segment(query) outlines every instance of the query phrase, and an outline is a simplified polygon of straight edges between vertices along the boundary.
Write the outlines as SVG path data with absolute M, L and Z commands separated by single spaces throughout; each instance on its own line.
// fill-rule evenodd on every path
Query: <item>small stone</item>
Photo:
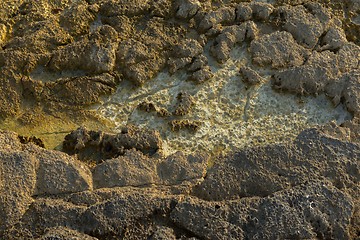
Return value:
M 291 34 L 287 32 L 281 32 L 277 31 L 268 35 L 265 35 L 256 40 L 252 41 L 250 47 L 250 51 L 252 55 L 253 62 L 260 66 L 264 66 L 269 65 L 273 68 L 282 68 L 302 65 L 304 62 L 308 53 L 306 49 L 296 43 L 293 38 Z
M 176 17 L 180 18 L 181 19 L 189 19 L 195 16 L 195 15 L 199 10 L 201 7 L 201 3 L 197 0 L 179 0 L 181 1 L 176 1 L 176 3 L 175 8 L 177 9 L 176 12 Z
M 234 22 L 236 17 L 235 14 L 235 9 L 230 7 L 222 7 L 224 8 L 219 8 L 218 10 L 207 13 L 201 21 L 198 28 L 199 32 L 203 33 L 207 31 L 213 27 L 218 24 L 229 25 Z
M 249 67 L 243 66 L 242 68 L 241 66 L 240 73 L 241 73 L 243 77 L 243 81 L 248 84 L 251 85 L 255 85 L 264 81 L 264 79 L 254 70 Z
M 188 114 L 191 110 L 191 109 L 195 102 L 194 101 L 193 97 L 189 94 L 185 92 L 180 92 L 177 96 L 177 102 L 175 108 L 174 112 L 173 110 L 173 115 L 180 116 L 182 116 Z
M 198 84 L 200 84 L 212 78 L 213 77 L 213 73 L 211 71 L 210 67 L 208 66 L 205 67 L 199 70 L 194 72 L 190 75 L 188 79 L 191 81 L 193 81 Z
M 170 128 L 171 126 L 172 131 L 178 131 L 182 129 L 187 129 L 194 132 L 198 130 L 200 128 L 201 124 L 201 122 L 199 121 L 194 121 L 186 119 L 184 120 L 173 120 L 169 122 Z
M 253 11 L 249 3 L 239 3 L 236 8 L 236 20 L 239 21 L 244 22 L 252 19 Z

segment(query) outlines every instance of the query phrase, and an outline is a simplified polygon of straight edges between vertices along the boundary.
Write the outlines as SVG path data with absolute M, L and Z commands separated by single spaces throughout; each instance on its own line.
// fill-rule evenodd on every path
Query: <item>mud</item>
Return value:
M 101 0 L 56 1 L 4 0 L 0 2 L 0 161 L 0 239 L 315 239 L 356 239 L 360 237 L 360 148 L 359 144 L 360 94 L 360 5 L 357 0 L 297 0 L 252 1 L 164 0 L 157 1 Z

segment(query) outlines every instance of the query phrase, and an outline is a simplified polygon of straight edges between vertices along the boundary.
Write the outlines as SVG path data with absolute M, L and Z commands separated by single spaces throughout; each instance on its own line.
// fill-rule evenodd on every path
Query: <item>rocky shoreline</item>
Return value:
M 5 0 L 0 3 L 0 130 L 0 239 L 359 239 L 360 235 L 360 4 L 357 0 L 240 1 L 176 0 L 58 0 L 54 1 Z

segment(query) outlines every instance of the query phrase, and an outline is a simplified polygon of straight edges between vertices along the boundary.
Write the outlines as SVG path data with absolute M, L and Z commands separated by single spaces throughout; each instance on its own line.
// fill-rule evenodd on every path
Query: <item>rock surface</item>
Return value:
M 17 131 L 0 130 L 0 239 L 360 239 L 360 33 L 360 5 L 357 0 L 302 0 L 248 1 L 230 0 L 217 1 L 199 0 L 92 0 L 62 1 L 1 0 L 0 8 L 0 128 Z M 50 145 L 48 138 L 56 142 L 57 150 L 44 149 Z
M 347 239 L 356 238 L 359 228 L 357 221 L 357 205 L 360 194 L 359 184 L 360 178 L 360 144 L 344 141 L 352 130 L 332 124 L 321 128 L 304 130 L 292 144 L 267 146 L 246 149 L 217 158 L 213 164 L 209 165 L 208 156 L 201 154 L 186 155 L 180 152 L 167 157 L 149 157 L 137 150 L 129 150 L 122 156 L 107 160 L 95 166 L 92 171 L 86 170 L 87 166 L 63 153 L 43 149 L 31 143 L 22 144 L 9 132 L 2 132 L 1 137 L 9 143 L 17 144 L 21 148 L 2 153 L 1 177 L 1 234 L 8 239 L 28 238 L 47 239 L 58 237 L 70 239 L 99 239 L 111 237 L 130 238 L 136 237 L 154 239 L 169 238 L 225 239 L 322 238 Z M 70 169 L 56 169 L 57 163 L 72 164 L 74 171 L 76 164 L 82 164 L 83 173 L 93 177 L 93 181 L 88 181 L 89 187 L 81 189 L 82 184 Z M 52 174 L 47 176 L 43 174 L 44 165 L 54 162 Z M 8 177 L 18 180 L 3 185 Z M 7 204 L 18 206 L 10 213 Z M 44 183 L 52 184 L 48 191 L 44 190 Z M 58 172 L 67 173 L 69 180 L 61 176 Z M 39 186 L 43 186 L 40 197 Z M 67 185 L 66 181 L 73 181 Z M 13 167 L 15 163 L 20 166 Z

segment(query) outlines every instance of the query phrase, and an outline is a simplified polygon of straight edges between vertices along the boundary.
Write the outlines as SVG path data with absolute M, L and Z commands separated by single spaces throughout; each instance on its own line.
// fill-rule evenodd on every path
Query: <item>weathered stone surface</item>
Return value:
M 255 196 L 264 197 L 281 190 L 305 183 L 310 180 L 321 179 L 324 177 L 340 189 L 347 188 L 357 188 L 360 178 L 360 168 L 359 161 L 355 160 L 360 158 L 360 148 L 358 144 L 349 143 L 340 141 L 327 136 L 315 129 L 311 129 L 305 131 L 300 134 L 293 144 L 285 145 L 278 145 L 242 150 L 223 158 L 218 159 L 213 167 L 208 170 L 206 178 L 200 185 L 194 188 L 193 194 L 202 198 L 209 200 L 215 200 L 232 199 L 240 197 L 251 197 Z
M 360 71 L 353 71 L 343 75 L 341 78 L 340 78 L 332 82 L 327 85 L 325 90 L 329 97 L 331 98 L 335 105 L 337 105 L 343 100 L 348 110 L 355 114 L 357 117 L 360 113 L 360 98 L 359 94 L 360 88 Z
M 335 27 L 332 27 L 327 31 L 325 35 L 321 40 L 321 45 L 320 50 L 337 50 L 343 46 L 347 41 L 346 36 L 344 30 L 338 27 L 334 26 Z
M 218 35 L 210 49 L 210 52 L 215 59 L 220 63 L 224 63 L 225 62 L 229 59 L 230 55 L 230 53 L 232 49 L 236 43 L 240 43 L 244 41 L 246 36 L 246 28 L 245 24 L 241 24 L 243 25 L 237 25 L 224 28 L 224 29 L 221 34 Z
M 96 32 L 92 33 L 89 37 L 77 42 L 68 45 L 54 52 L 49 63 L 49 68 L 54 71 L 75 70 L 81 70 L 93 74 L 99 74 L 104 72 L 108 72 L 113 70 L 115 66 L 117 45 L 118 47 L 117 38 L 117 33 L 111 26 L 103 26 L 98 28 Z
M 161 184 L 166 185 L 174 185 L 179 184 L 185 180 L 189 181 L 190 180 L 202 179 L 205 175 L 208 160 L 209 156 L 202 154 L 195 154 L 187 156 L 182 152 L 178 152 L 173 154 L 162 160 L 158 163 L 156 167 L 157 173 L 161 180 Z
M 197 154 L 186 156 L 181 151 L 162 159 L 158 159 L 150 158 L 137 151 L 129 150 L 131 151 L 126 151 L 125 155 L 112 159 L 106 161 L 96 166 L 93 170 L 93 176 L 94 188 L 106 188 L 132 186 L 137 187 L 154 185 L 179 185 L 186 181 L 200 180 L 204 177 L 207 164 L 208 158 L 205 154 Z
M 258 39 L 251 42 L 250 50 L 252 57 L 254 63 L 260 66 L 265 66 L 269 65 L 273 68 L 283 68 L 302 65 L 307 57 L 308 53 L 306 49 L 297 44 L 291 34 L 287 32 L 283 31 L 281 32 L 277 31 L 268 35 L 264 35 Z
M 150 238 L 152 240 L 166 240 L 164 239 L 175 240 L 176 238 L 176 237 L 172 228 L 163 227 L 159 227 Z
M 225 7 L 221 8 L 217 9 L 219 10 L 212 11 L 206 14 L 202 20 L 200 22 L 198 28 L 199 32 L 205 32 L 219 24 L 228 25 L 229 25 L 234 22 L 236 17 L 235 14 L 235 9 L 231 7 Z
M 240 72 L 243 78 L 243 81 L 248 84 L 250 85 L 254 85 L 260 83 L 265 80 L 257 73 L 257 72 L 249 67 L 245 66 L 244 66 L 240 68 Z
M 46 83 L 42 86 L 41 97 L 43 99 L 47 102 L 60 102 L 64 105 L 71 107 L 82 107 L 96 103 L 100 101 L 100 96 L 107 95 L 114 93 L 118 82 L 118 78 L 107 73 L 105 73 L 100 75 L 91 77 L 86 76 L 82 77 L 62 78 L 50 83 Z M 38 92 L 33 92 L 31 93 L 35 94 Z
M 48 229 L 46 233 L 44 235 L 37 239 L 38 240 L 48 240 L 59 239 L 78 240 L 82 240 L 80 239 L 89 240 L 95 240 L 99 238 L 92 237 L 88 235 L 71 229 L 64 227 L 54 227 L 49 229 Z
M 181 19 L 188 19 L 193 17 L 199 10 L 201 6 L 201 3 L 197 0 L 179 0 L 181 1 L 176 1 L 175 5 L 176 13 L 176 17 L 177 17 Z
M 1 23 L 0 26 L 0 46 L 3 44 L 6 38 L 7 33 L 7 29 L 5 25 Z
M 20 142 L 17 134 L 13 132 L 7 131 L 2 131 L 1 129 L 0 134 L 0 142 L 1 150 L 5 152 L 8 152 L 17 151 L 21 150 L 22 146 Z
M 94 236 L 115 236 L 119 237 L 130 236 L 134 237 L 139 233 L 138 237 L 146 238 L 147 236 L 151 235 L 152 228 L 150 222 L 153 217 L 164 215 L 169 213 L 173 204 L 176 203 L 176 199 L 170 196 L 160 197 L 152 194 L 148 194 L 133 192 L 118 195 L 111 199 L 94 205 L 88 208 L 82 216 L 85 232 Z M 143 231 L 137 232 L 136 228 L 137 226 L 142 227 L 137 223 L 141 223 L 145 228 Z
M 187 39 L 189 40 L 185 40 L 178 44 L 173 47 L 172 54 L 167 63 L 167 64 L 169 68 L 169 72 L 172 74 L 176 72 L 178 70 L 183 68 L 192 62 L 194 57 L 198 56 L 199 55 L 203 52 L 203 46 L 197 41 L 193 39 Z
M 96 166 L 93 170 L 93 176 L 94 188 L 102 188 L 106 187 L 109 188 L 113 187 L 134 186 L 144 186 L 153 184 L 159 182 L 155 169 L 156 161 L 153 159 L 147 157 L 140 152 L 134 151 L 127 151 L 124 156 L 122 156 L 112 159 L 106 161 Z
M 236 20 L 239 21 L 247 21 L 252 19 L 253 11 L 249 3 L 239 3 L 236 8 Z
M 329 20 L 326 16 L 322 16 L 321 13 L 316 11 L 314 6 L 312 6 L 315 11 L 311 11 L 311 5 L 307 8 L 302 5 L 300 5 L 293 7 L 286 6 L 277 8 L 277 14 L 279 15 L 279 19 L 282 23 L 284 29 L 292 34 L 295 40 L 301 45 L 308 48 L 314 48 L 317 43 L 319 38 L 325 30 Z M 324 9 L 319 9 L 319 11 Z
M 60 194 L 84 191 L 92 189 L 92 184 L 91 173 L 87 166 L 79 161 L 78 161 L 66 154 L 56 151 L 42 149 L 33 145 L 26 145 L 26 151 L 32 154 L 39 161 L 36 176 L 36 186 L 34 195 Z
M 316 237 L 329 238 L 350 238 L 349 231 L 350 221 L 354 207 L 352 200 L 348 195 L 340 191 L 330 183 L 326 182 L 314 182 L 310 182 L 294 187 L 288 190 L 279 191 L 268 197 L 264 198 L 245 198 L 235 201 L 211 202 L 204 201 L 189 197 L 179 203 L 171 214 L 171 219 L 183 227 L 201 237 L 213 239 L 272 239 L 276 238 L 287 239 L 291 238 L 308 239 Z
M 164 67 L 165 63 L 163 58 L 159 57 L 158 53 L 155 49 L 145 45 L 144 43 L 131 39 L 120 43 L 117 53 L 117 59 L 119 71 L 123 73 L 125 77 L 137 85 L 141 85 L 146 81 L 150 79 Z
M 352 60 L 360 56 L 360 48 L 353 44 L 345 44 L 336 54 L 329 51 L 317 52 L 313 52 L 307 61 L 304 65 L 280 71 L 274 74 L 275 81 L 274 82 L 276 88 L 283 89 L 302 94 L 318 94 L 324 92 L 331 97 L 335 105 L 338 105 L 343 99 L 343 102 L 351 112 L 356 114 L 359 110 L 358 100 L 358 92 L 357 88 L 359 75 L 357 70 L 360 62 Z
M 61 12 L 60 19 L 60 25 L 65 29 L 73 36 L 78 36 L 86 34 L 90 31 L 90 25 L 96 18 L 96 12 L 94 12 L 98 10 L 98 5 L 92 6 L 88 6 L 87 1 L 80 1 L 71 4 L 68 8 Z
M 68 228 L 73 230 L 72 233 L 74 233 L 74 229 L 79 229 L 79 233 L 84 231 L 80 230 L 81 226 L 81 217 L 84 212 L 86 208 L 82 206 L 77 206 L 73 204 L 66 202 L 62 200 L 45 198 L 39 198 L 33 202 L 24 215 L 21 220 L 15 226 L 5 233 L 5 239 L 33 239 L 40 238 L 44 235 L 51 229 L 58 228 Z
M 189 197 L 181 201 L 171 213 L 171 219 L 178 224 L 184 228 L 194 233 L 201 238 L 210 239 L 243 239 L 244 235 L 243 231 L 240 226 L 231 223 L 227 218 L 227 216 L 230 212 L 223 209 L 220 207 L 224 207 L 226 210 L 226 206 L 222 206 L 222 203 L 210 202 L 206 202 Z
M 175 108 L 172 115 L 181 116 L 188 114 L 191 110 L 192 107 L 195 103 L 194 98 L 189 94 L 185 92 L 180 92 L 177 96 L 176 98 L 177 100 Z
M 100 10 L 101 14 L 105 16 L 124 15 L 131 17 L 144 14 L 149 8 L 149 0 L 137 0 L 133 1 L 125 0 L 106 0 L 101 6 Z
M 189 78 L 188 78 L 189 80 L 194 82 L 198 84 L 204 83 L 205 82 L 213 77 L 213 73 L 212 73 L 210 68 L 209 66 L 205 66 L 205 67 L 190 74 Z
M 271 1 L 144 0 L 63 0 L 59 1 L 1 0 L 0 5 L 0 127 L 28 128 L 29 134 L 0 133 L 0 239 L 7 239 L 257 239 L 358 239 L 360 230 L 359 187 L 359 91 L 359 5 L 356 0 L 338 1 L 277 0 Z M 338 127 L 335 123 L 302 132 L 293 142 L 254 147 L 252 142 L 244 149 L 234 149 L 247 144 L 247 136 L 263 136 L 263 128 L 278 126 L 286 131 L 295 124 L 296 131 L 313 123 L 298 124 L 297 118 L 306 118 L 309 111 L 320 111 L 315 120 L 321 122 L 325 109 L 308 105 L 313 100 L 326 104 L 323 93 L 331 99 L 335 106 L 342 103 L 352 114 L 345 113 L 341 104 L 333 111 L 346 115 L 328 117 L 340 121 L 355 117 Z M 127 122 L 144 124 L 142 129 L 135 127 L 121 128 L 119 135 L 79 128 L 67 137 L 64 148 L 74 156 L 40 148 L 28 142 L 51 135 L 58 136 L 70 130 L 63 125 L 84 125 L 83 120 L 101 122 L 92 110 L 98 107 L 97 102 L 106 107 L 96 111 L 111 120 L 103 128 L 123 125 Z M 315 96 L 300 96 L 292 124 L 272 113 L 264 120 L 260 110 L 278 104 L 278 98 L 290 100 L 278 106 L 290 109 L 295 96 L 271 92 L 270 77 L 274 88 L 299 94 L 311 94 Z M 199 149 L 206 149 L 210 155 L 188 152 L 197 150 L 188 138 L 196 139 Z M 47 121 L 51 133 L 35 124 Z M 259 85 L 251 87 L 239 82 L 239 68 L 243 81 Z M 46 120 L 50 117 L 61 121 L 61 126 L 53 127 L 54 122 Z M 101 97 L 113 93 L 117 93 L 109 99 Z M 250 121 L 266 123 L 259 127 Z M 191 95 L 198 102 L 193 106 Z M 31 136 L 36 130 L 40 136 Z M 279 125 L 266 124 L 278 121 Z M 179 92 L 184 94 L 175 99 Z
M 259 2 L 252 2 L 254 3 L 250 3 L 250 8 L 251 6 L 253 18 L 257 20 L 264 21 L 268 20 L 274 9 L 274 8 L 271 4 L 267 3 Z
M 36 174 L 37 162 L 35 158 L 29 154 L 19 151 L 6 149 L 0 151 L 0 236 L 2 235 L 3 231 L 15 224 L 23 215 L 33 200 L 31 197 L 34 193 L 36 181 Z
M 141 129 L 134 126 L 127 126 L 122 129 L 121 133 L 117 134 L 107 134 L 100 131 L 90 131 L 83 127 L 79 128 L 66 136 L 63 145 L 64 151 L 70 154 L 78 153 L 80 159 L 89 159 L 97 161 L 101 161 L 102 159 L 106 159 L 116 157 L 125 153 L 125 150 L 133 148 L 140 151 L 145 154 L 152 155 L 157 152 L 161 152 L 162 145 L 162 141 L 158 132 L 156 131 Z

